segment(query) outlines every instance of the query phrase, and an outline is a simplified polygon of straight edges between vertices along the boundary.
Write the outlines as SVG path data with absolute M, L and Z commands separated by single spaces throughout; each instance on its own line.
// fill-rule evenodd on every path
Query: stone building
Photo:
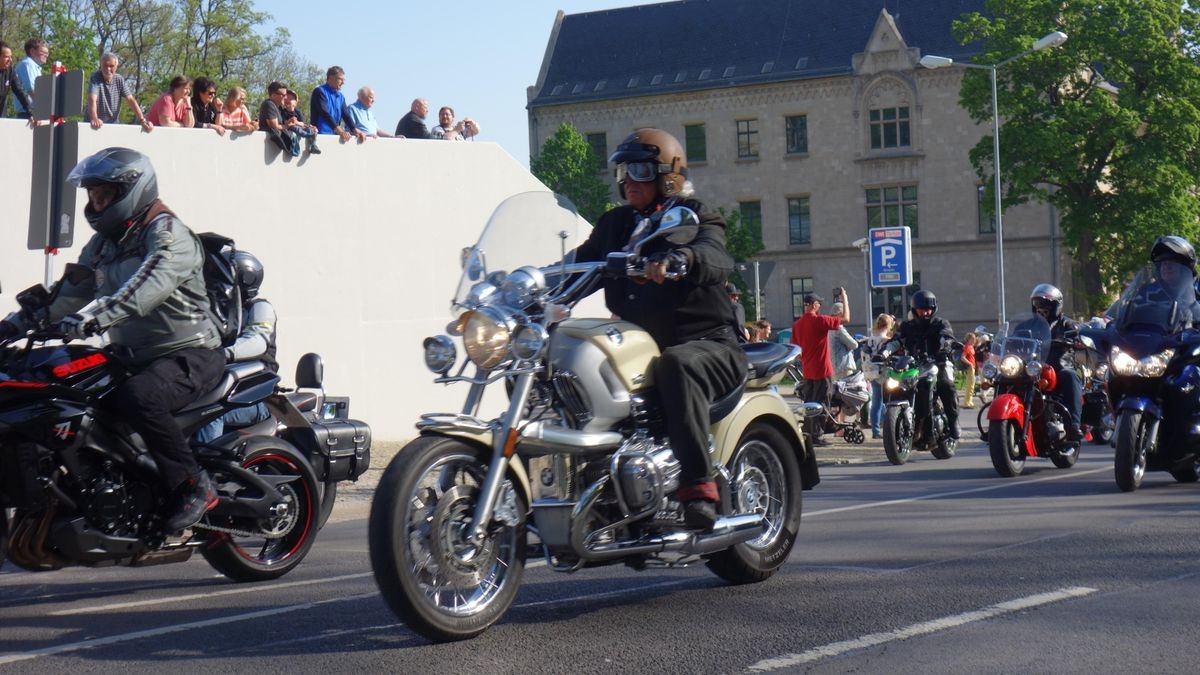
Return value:
M 998 313 L 995 221 L 982 209 L 982 186 L 967 153 L 990 129 L 990 122 L 978 126 L 958 104 L 963 67 L 924 70 L 917 62 L 927 53 L 968 61 L 975 50 L 959 45 L 951 34 L 951 22 L 966 12 L 983 11 L 983 0 L 685 0 L 556 17 L 537 82 L 527 90 L 531 156 L 566 121 L 584 133 L 598 155 L 606 158 L 633 128 L 650 125 L 670 131 L 685 144 L 696 193 L 711 208 L 739 209 L 744 222 L 760 225 L 765 248 L 756 258 L 773 266 L 763 288 L 762 314 L 779 329 L 790 325 L 808 289 L 826 296 L 839 284 L 848 290 L 855 325 L 863 327 L 866 275 L 863 253 L 851 243 L 865 236 L 869 227 L 907 225 L 913 232 L 914 287 L 873 290 L 870 317 L 884 310 L 901 316 L 917 286 L 936 292 L 942 313 L 962 332 L 982 323 L 994 328 Z M 1071 297 L 1071 265 L 1052 206 L 1030 203 L 1004 212 L 1004 245 L 1007 315 L 1028 311 L 1028 291 L 1038 282 L 1056 283 Z

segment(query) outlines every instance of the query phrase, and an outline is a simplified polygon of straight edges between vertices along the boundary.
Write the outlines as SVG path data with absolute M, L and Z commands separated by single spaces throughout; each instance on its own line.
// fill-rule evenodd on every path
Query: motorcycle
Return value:
M 17 296 L 32 331 L 0 344 L 0 554 L 27 571 L 48 571 L 68 566 L 147 565 L 187 561 L 197 549 L 213 568 L 237 582 L 275 579 L 291 571 L 305 558 L 320 527 L 322 485 L 307 456 L 282 437 L 275 418 L 230 432 L 206 444 L 192 444 L 198 462 L 212 477 L 220 501 L 198 524 L 178 534 L 164 531 L 163 511 L 172 499 L 142 438 L 112 408 L 110 396 L 131 374 L 117 349 L 68 342 L 46 345 L 66 338 L 47 324 L 44 309 L 52 298 L 40 284 Z M 307 406 L 304 393 L 289 399 L 275 394 L 279 377 L 260 362 L 229 363 L 218 386 L 175 414 L 186 436 L 232 409 L 268 400 L 268 407 Z M 286 432 L 297 438 L 303 426 L 297 424 Z M 319 385 L 319 373 L 305 381 Z M 26 339 L 24 348 L 12 345 Z
M 956 455 L 957 439 L 953 438 L 941 403 L 936 394 L 936 382 L 942 369 L 951 367 L 944 356 L 924 354 L 904 354 L 896 353 L 883 357 L 888 371 L 882 387 L 886 409 L 882 432 L 885 454 L 892 464 L 901 465 L 907 462 L 913 450 L 930 452 L 937 459 L 948 459 Z
M 1180 264 L 1178 274 L 1188 277 L 1186 285 L 1160 279 L 1152 265 L 1142 269 L 1118 299 L 1115 319 L 1105 329 L 1082 328 L 1081 339 L 1088 347 L 1108 356 L 1108 388 L 1117 420 L 1113 438 L 1115 480 L 1120 490 L 1127 492 L 1139 489 L 1147 470 L 1168 471 L 1178 482 L 1191 483 L 1200 479 L 1200 335 L 1189 328 L 1194 297 L 1190 270 Z
M 1052 395 L 1058 378 L 1055 369 L 1046 362 L 1052 343 L 1050 326 L 1043 316 L 1026 312 L 1013 318 L 997 341 L 991 358 L 984 368 L 987 377 L 995 383 L 996 393 L 988 409 L 989 430 L 987 435 L 991 462 L 1001 477 L 1015 477 L 1023 472 L 1027 457 L 1048 457 L 1057 468 L 1070 468 L 1076 464 L 1079 453 L 1079 444 L 1067 440 L 1067 427 L 1070 423 L 1070 411 Z
M 703 562 L 717 575 L 734 583 L 760 582 L 770 577 L 789 556 L 801 521 L 801 490 L 819 482 L 815 460 L 797 430 L 797 419 L 774 388 L 799 350 L 791 345 L 756 343 L 743 345 L 751 368 L 744 383 L 715 400 L 710 409 L 713 459 L 720 493 L 719 518 L 710 533 L 686 528 L 677 498 L 680 468 L 667 439 L 650 369 L 659 352 L 654 340 L 638 326 L 618 319 L 570 318 L 570 309 L 599 286 L 605 275 L 631 275 L 642 268 L 639 252 L 611 254 L 605 262 L 572 263 L 566 249 L 568 241 L 581 241 L 585 225 L 567 203 L 543 192 L 514 195 L 497 207 L 477 245 L 463 251 L 463 277 L 453 304 L 458 316 L 448 331 L 462 339 L 467 358 L 455 372 L 456 343 L 446 334 L 425 339 L 425 361 L 440 383 L 462 382 L 471 385 L 461 412 L 422 414 L 418 438 L 403 448 L 388 465 L 375 494 L 369 520 L 370 554 L 376 581 L 388 606 L 414 631 L 439 642 L 474 637 L 499 620 L 512 604 L 525 567 L 527 535 L 536 534 L 549 569 L 562 573 L 619 562 L 636 569 L 685 566 Z M 657 229 L 643 243 L 662 237 L 681 245 L 696 235 L 698 220 L 692 211 L 676 206 L 660 211 Z M 509 394 L 505 411 L 495 418 L 478 414 L 487 390 L 501 382 Z M 562 261 L 543 268 L 525 263 L 549 260 Z
M 830 391 L 830 404 L 827 408 L 819 403 L 810 403 L 793 407 L 793 411 L 798 415 L 810 420 L 810 424 L 821 424 L 824 432 L 833 433 L 840 430 L 844 441 L 853 444 L 861 444 L 865 442 L 865 435 L 860 424 L 862 407 L 870 400 L 870 387 L 862 370 L 857 370 L 833 382 Z M 788 374 L 796 383 L 793 394 L 796 398 L 802 398 L 800 388 L 802 377 L 800 369 L 793 363 L 787 369 Z

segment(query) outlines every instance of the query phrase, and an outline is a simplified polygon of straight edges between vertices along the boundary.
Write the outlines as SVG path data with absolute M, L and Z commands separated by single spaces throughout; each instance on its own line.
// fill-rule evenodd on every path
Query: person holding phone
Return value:
M 801 361 L 803 380 L 798 387 L 800 397 L 806 402 L 816 402 L 828 407 L 833 368 L 830 356 L 829 331 L 836 330 L 850 319 L 850 306 L 843 287 L 834 288 L 834 300 L 841 304 L 841 312 L 836 315 L 821 315 L 819 311 L 824 301 L 817 293 L 808 293 L 803 297 L 804 313 L 793 323 L 791 342 L 801 347 Z M 810 425 L 809 431 L 814 446 L 824 446 L 829 444 L 821 437 L 823 430 L 818 422 Z

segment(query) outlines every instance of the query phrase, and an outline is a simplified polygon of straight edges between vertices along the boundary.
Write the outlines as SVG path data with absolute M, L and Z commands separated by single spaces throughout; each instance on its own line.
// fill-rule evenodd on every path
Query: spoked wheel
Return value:
M 455 439 L 425 435 L 403 448 L 388 466 L 375 493 L 369 521 L 370 555 L 376 581 L 387 604 L 411 629 L 434 641 L 459 640 L 477 636 L 504 615 L 516 595 L 525 564 L 526 534 L 524 520 L 526 509 L 520 491 L 510 486 L 502 492 L 501 503 L 486 537 L 480 542 L 471 541 L 475 505 L 488 468 L 487 456 L 481 449 Z M 501 511 L 508 515 L 509 522 L 501 522 Z
M 750 425 L 742 436 L 730 466 L 733 479 L 730 488 L 733 500 L 731 515 L 759 513 L 764 517 L 766 528 L 759 537 L 713 554 L 708 561 L 708 567 L 721 578 L 736 584 L 759 582 L 769 577 L 786 561 L 795 542 L 801 518 L 801 487 L 799 467 L 793 447 L 777 429 L 758 421 Z
M 1022 474 L 1025 464 L 1025 457 L 1018 443 L 1018 431 L 1016 423 L 1011 420 L 991 420 L 987 436 L 992 464 L 999 475 L 1003 477 L 1014 477 Z
M 857 427 L 847 427 L 843 433 L 843 438 L 847 443 L 856 444 L 861 444 L 865 442 L 865 435 L 862 429 Z
M 228 577 L 238 581 L 259 581 L 277 578 L 289 572 L 301 562 L 310 550 L 319 529 L 317 523 L 320 509 L 319 484 L 310 465 L 294 448 L 272 437 L 269 441 L 250 446 L 242 463 L 243 467 L 265 478 L 292 478 L 286 481 L 270 480 L 282 496 L 282 501 L 271 506 L 272 516 L 260 519 L 237 515 L 208 515 L 201 524 L 214 526 L 210 544 L 202 549 L 202 554 L 212 567 Z M 236 481 L 231 475 L 215 473 L 213 479 L 223 497 L 230 494 L 252 500 L 262 495 L 257 489 Z
M 1135 491 L 1141 485 L 1146 469 L 1148 448 L 1152 440 L 1148 436 L 1148 426 L 1141 412 L 1126 410 L 1121 412 L 1116 431 L 1116 445 L 1114 461 L 1115 480 L 1120 490 L 1127 492 Z
M 893 465 L 902 465 L 908 460 L 912 447 L 912 432 L 911 417 L 907 414 L 908 408 L 901 406 L 889 406 L 886 411 L 883 429 L 883 444 L 886 456 Z

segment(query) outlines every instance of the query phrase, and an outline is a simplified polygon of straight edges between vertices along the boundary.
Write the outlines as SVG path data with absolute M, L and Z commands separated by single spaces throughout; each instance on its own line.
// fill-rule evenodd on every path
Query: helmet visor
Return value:
M 78 163 L 68 175 L 66 181 L 76 187 L 84 188 L 91 187 L 104 183 L 115 183 L 128 185 L 137 181 L 143 173 L 141 169 L 108 153 L 99 153 L 86 158 Z
M 670 167 L 652 162 L 630 162 L 618 164 L 616 170 L 617 182 L 623 182 L 626 180 L 631 180 L 637 182 L 650 182 L 656 180 L 659 172 L 666 173 L 670 171 Z

